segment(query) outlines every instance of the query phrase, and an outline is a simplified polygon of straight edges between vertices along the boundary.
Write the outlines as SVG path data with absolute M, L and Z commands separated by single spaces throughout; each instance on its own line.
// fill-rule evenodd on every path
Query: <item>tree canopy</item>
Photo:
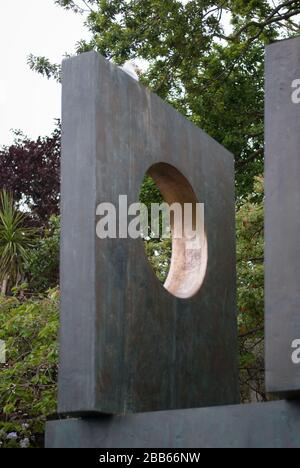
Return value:
M 236 162 L 237 196 L 243 196 L 252 191 L 254 177 L 263 172 L 264 59 L 264 45 L 275 40 L 299 34 L 300 1 L 236 0 L 221 0 L 217 1 L 199 0 L 180 1 L 172 0 L 55 0 L 61 6 L 87 16 L 86 24 L 91 33 L 91 41 L 78 41 L 77 53 L 96 50 L 119 65 L 129 60 L 136 60 L 138 65 L 142 63 L 146 65 L 140 76 L 141 81 L 216 139 L 234 154 Z M 59 65 L 50 63 L 45 57 L 31 56 L 29 60 L 31 67 L 46 75 L 59 79 Z

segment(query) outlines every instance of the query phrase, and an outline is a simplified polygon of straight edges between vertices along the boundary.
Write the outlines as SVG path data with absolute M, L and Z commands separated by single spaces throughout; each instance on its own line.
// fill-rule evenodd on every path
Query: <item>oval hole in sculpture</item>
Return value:
M 150 211 L 150 203 L 166 202 L 170 206 L 175 203 L 181 205 L 182 213 L 186 213 L 184 204 L 190 204 L 190 216 L 186 217 L 183 223 L 183 217 L 175 216 L 172 210 L 170 220 L 171 240 L 149 238 L 145 242 L 146 254 L 159 280 L 163 282 L 166 290 L 177 298 L 186 299 L 192 297 L 199 291 L 203 283 L 206 273 L 208 257 L 208 249 L 203 217 L 198 218 L 198 224 L 196 215 L 198 200 L 190 183 L 175 167 L 165 163 L 157 163 L 148 170 L 141 190 L 140 199 L 141 203 L 146 201 Z M 182 231 L 182 236 L 178 235 Z

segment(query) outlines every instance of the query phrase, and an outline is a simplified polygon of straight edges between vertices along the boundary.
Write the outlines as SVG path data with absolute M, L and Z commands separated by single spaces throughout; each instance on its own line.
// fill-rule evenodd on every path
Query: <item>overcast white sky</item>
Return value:
M 61 111 L 61 86 L 52 79 L 48 80 L 35 72 L 31 71 L 27 63 L 27 58 L 30 53 L 47 57 L 53 62 L 60 62 L 66 52 L 70 53 L 74 52 L 74 47 L 77 41 L 89 38 L 88 30 L 84 25 L 84 17 L 71 11 L 67 11 L 54 4 L 54 0 L 2 0 L 1 5 L 0 28 L 0 146 L 12 144 L 13 138 L 12 129 L 19 129 L 32 138 L 50 134 L 54 127 L 54 120 L 60 117 Z M 127 72 L 134 75 L 131 65 L 127 65 Z M 147 65 L 140 60 L 138 64 L 142 69 Z M 184 4 L 188 0 L 182 0 Z
M 88 38 L 88 33 L 83 24 L 84 18 L 55 5 L 53 0 L 10 0 L 1 2 L 0 32 L 0 145 L 11 143 L 13 138 L 10 129 L 20 129 L 33 138 L 51 133 L 54 126 L 54 119 L 60 117 L 61 108 L 60 104 L 61 94 L 61 87 L 53 80 L 48 80 L 30 70 L 27 64 L 27 56 L 31 53 L 45 56 L 55 62 L 60 62 L 66 52 L 73 53 L 75 43 L 82 38 Z

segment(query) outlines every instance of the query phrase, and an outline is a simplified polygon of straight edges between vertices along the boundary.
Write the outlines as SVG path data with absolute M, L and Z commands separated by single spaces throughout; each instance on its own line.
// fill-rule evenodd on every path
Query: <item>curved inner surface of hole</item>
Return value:
M 200 224 L 196 222 L 197 205 L 198 201 L 194 191 L 192 187 L 188 181 L 175 167 L 165 163 L 159 163 L 154 165 L 148 170 L 147 175 L 153 179 L 161 193 L 164 200 L 169 206 L 175 203 L 180 204 L 185 215 L 184 219 L 173 214 L 172 209 L 170 219 L 172 238 L 172 252 L 169 272 L 164 285 L 168 292 L 179 298 L 186 299 L 195 295 L 200 289 L 205 277 L 207 267 L 208 251 L 207 240 L 203 223 L 204 220 L 202 216 Z M 185 212 L 185 204 L 190 204 L 190 209 Z M 179 237 L 178 233 L 183 233 Z

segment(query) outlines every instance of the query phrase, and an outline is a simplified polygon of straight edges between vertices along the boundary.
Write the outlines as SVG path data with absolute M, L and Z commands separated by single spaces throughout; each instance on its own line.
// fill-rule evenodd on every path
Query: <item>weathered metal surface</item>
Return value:
M 97 412 L 118 414 L 237 403 L 238 399 L 235 281 L 235 226 L 233 157 L 221 146 L 156 96 L 99 55 L 93 52 L 66 61 L 63 66 L 63 135 L 62 168 L 61 327 L 60 339 L 59 412 L 64 414 Z M 96 234 L 96 205 L 102 202 L 118 203 L 118 195 L 128 195 L 128 204 L 138 201 L 140 187 L 145 174 L 152 165 L 161 162 L 174 166 L 190 183 L 199 202 L 205 203 L 205 226 L 208 243 L 208 261 L 206 274 L 200 291 L 190 299 L 178 299 L 165 290 L 154 275 L 145 255 L 141 239 L 97 239 Z
M 268 403 L 211 408 L 150 413 L 124 416 L 109 416 L 83 420 L 75 419 L 48 422 L 46 430 L 46 447 L 51 448 L 300 448 L 300 404 L 281 401 Z
M 300 363 L 292 360 L 292 353 L 296 350 L 291 347 L 295 341 L 300 339 L 300 244 L 299 240 L 300 224 L 300 101 L 300 38 L 279 42 L 267 47 L 266 56 L 266 113 L 265 117 L 266 137 L 266 162 L 265 166 L 266 214 L 265 227 L 266 247 L 265 251 L 266 337 L 266 385 L 268 391 L 288 396 L 300 396 Z

